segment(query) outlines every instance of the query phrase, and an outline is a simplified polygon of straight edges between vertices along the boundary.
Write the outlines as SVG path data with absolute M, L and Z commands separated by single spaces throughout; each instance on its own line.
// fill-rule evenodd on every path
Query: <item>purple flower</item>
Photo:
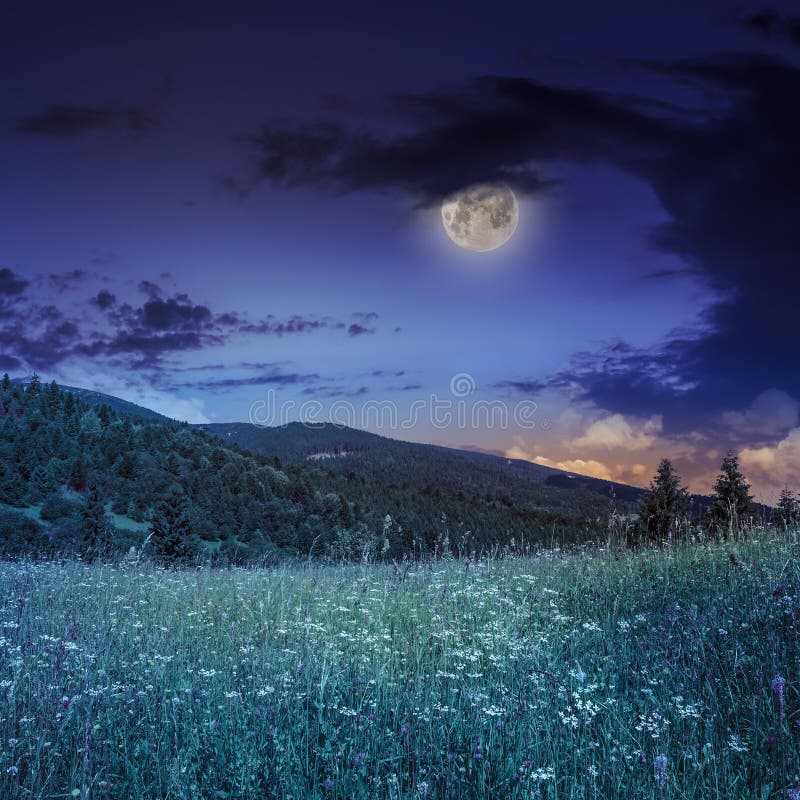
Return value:
M 659 785 L 663 785 L 665 781 L 665 776 L 668 760 L 664 754 L 657 756 L 654 762 L 655 773 Z
M 788 800 L 800 800 L 800 787 L 793 789 L 787 789 L 787 796 Z
M 771 685 L 775 704 L 775 708 L 777 713 L 779 722 L 783 721 L 785 714 L 785 690 L 786 682 L 784 678 L 780 676 L 776 676 L 773 680 Z
M 409 731 L 409 727 L 407 725 L 403 725 L 401 728 L 401 735 L 408 735 Z

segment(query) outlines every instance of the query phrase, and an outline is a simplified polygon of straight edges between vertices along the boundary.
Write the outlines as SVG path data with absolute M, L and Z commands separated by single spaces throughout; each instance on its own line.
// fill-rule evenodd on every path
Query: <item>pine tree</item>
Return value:
M 164 563 L 178 563 L 187 561 L 196 555 L 197 549 L 188 513 L 188 501 L 180 489 L 173 487 L 165 498 L 156 507 L 150 529 L 150 545 L 156 558 Z
M 721 472 L 715 484 L 709 513 L 712 526 L 717 530 L 733 532 L 740 529 L 756 511 L 749 491 L 750 487 L 739 467 L 738 457 L 730 452 L 723 460 L 721 467 Z
M 800 520 L 800 501 L 794 493 L 786 487 L 781 492 L 773 520 L 775 524 L 785 529 L 792 525 L 797 524 Z
M 88 480 L 88 466 L 82 449 L 73 462 L 70 470 L 69 479 L 69 487 L 76 491 L 83 492 L 86 488 Z
M 28 482 L 27 499 L 32 504 L 38 504 L 57 489 L 57 482 L 51 469 L 41 463 L 34 467 Z
M 71 392 L 66 392 L 64 399 L 64 404 L 63 408 L 66 416 L 69 416 L 75 413 L 76 408 L 76 404 L 75 397 Z
M 23 499 L 26 493 L 26 484 L 22 476 L 13 464 L 0 462 L 0 501 L 13 506 L 24 506 L 25 504 Z
M 46 416 L 50 419 L 55 418 L 59 410 L 61 401 L 61 393 L 59 388 L 55 381 L 52 381 L 47 387 L 44 400 L 45 402 Z
M 39 396 L 41 389 L 41 382 L 39 377 L 35 372 L 31 378 L 29 383 L 25 390 L 26 401 L 29 401 Z
M 680 480 L 669 459 L 664 458 L 661 462 L 645 496 L 641 501 L 639 512 L 642 528 L 650 539 L 664 539 L 675 533 L 686 519 L 689 511 L 690 501 L 688 490 L 680 484 Z
M 97 487 L 93 485 L 88 494 L 81 512 L 81 522 L 82 536 L 81 551 L 85 559 L 90 562 L 95 560 L 106 552 L 108 547 L 109 522 L 106 515 L 104 500 Z

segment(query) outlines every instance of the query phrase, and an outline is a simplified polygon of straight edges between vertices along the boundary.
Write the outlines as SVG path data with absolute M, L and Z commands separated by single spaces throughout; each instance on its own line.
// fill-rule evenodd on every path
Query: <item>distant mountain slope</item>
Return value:
M 164 420 L 172 419 L 151 409 L 114 396 L 91 390 L 72 386 L 60 385 L 59 388 L 74 395 L 91 408 L 96 408 L 104 405 L 115 411 L 143 419 Z M 23 381 L 14 379 L 12 383 L 24 385 Z
M 277 457 L 285 463 L 313 463 L 318 469 L 345 475 L 352 474 L 381 485 L 394 485 L 420 491 L 439 491 L 467 497 L 500 497 L 509 504 L 532 504 L 541 508 L 573 515 L 594 515 L 606 513 L 611 495 L 622 504 L 633 503 L 642 495 L 641 489 L 568 473 L 526 461 L 514 460 L 475 451 L 463 451 L 440 446 L 399 441 L 364 431 L 326 423 L 304 424 L 295 422 L 285 426 L 262 428 L 246 423 L 216 423 L 197 426 L 223 440 L 251 451 Z
M 105 405 L 117 412 L 144 419 L 160 420 L 164 421 L 170 418 L 151 409 L 114 396 L 82 388 L 67 386 L 62 386 L 63 389 L 79 397 L 87 406 L 95 408 Z
M 155 519 L 176 558 L 215 558 L 223 562 L 245 562 L 287 554 L 361 558 L 366 551 L 392 558 L 451 550 L 483 552 L 512 543 L 531 545 L 584 541 L 602 534 L 609 501 L 597 492 L 555 488 L 510 474 L 498 466 L 485 466 L 455 451 L 391 440 L 363 432 L 321 425 L 317 430 L 298 425 L 265 433 L 249 425 L 194 427 L 155 415 L 147 418 L 140 407 L 101 394 L 31 382 L 28 386 L 0 380 L 0 553 L 99 552 L 99 541 L 118 551 L 143 544 Z
M 568 489 L 580 489 L 598 493 L 608 498 L 613 494 L 616 500 L 627 503 L 637 502 L 644 492 L 641 488 L 588 476 L 577 473 L 569 472 L 519 459 L 511 459 L 475 450 L 452 450 L 448 448 L 440 448 L 455 452 L 466 458 L 487 466 L 499 468 L 511 475 L 528 480 L 533 480 L 552 487 Z

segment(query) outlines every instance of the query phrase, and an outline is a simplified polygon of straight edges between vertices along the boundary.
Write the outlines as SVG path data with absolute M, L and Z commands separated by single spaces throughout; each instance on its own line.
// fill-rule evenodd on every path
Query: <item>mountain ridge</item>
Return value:
M 250 422 L 225 422 L 193 423 L 192 427 L 210 432 L 224 440 L 234 441 L 248 449 L 253 449 L 241 444 L 241 430 L 272 431 L 272 437 L 280 441 L 274 432 L 282 430 L 297 430 L 294 426 L 301 426 L 310 431 L 321 428 L 346 431 L 348 436 L 361 434 L 413 446 L 437 449 L 481 463 L 493 464 L 499 467 L 505 462 L 509 472 L 521 477 L 563 488 L 578 487 L 608 495 L 613 491 L 621 500 L 634 501 L 646 490 L 620 482 L 604 480 L 576 472 L 557 469 L 522 459 L 510 459 L 495 452 L 490 452 L 473 446 L 463 448 L 450 445 L 409 441 L 329 422 L 309 423 L 295 421 L 279 426 L 256 426 Z M 106 405 L 115 410 L 145 419 L 153 419 L 181 421 L 144 406 L 101 392 L 84 388 L 64 385 L 60 387 L 76 395 L 91 407 Z M 283 456 L 279 448 L 273 455 Z M 256 452 L 268 452 L 258 446 Z M 226 435 L 230 431 L 232 436 Z
M 513 543 L 526 546 L 585 541 L 598 536 L 609 513 L 609 499 L 596 492 L 550 486 L 503 471 L 500 459 L 481 464 L 472 456 L 434 446 L 402 442 L 355 429 L 295 424 L 265 432 L 245 422 L 219 427 L 193 426 L 163 417 L 147 418 L 140 408 L 107 395 L 33 381 L 26 386 L 4 379 L 0 384 L 0 551 L 19 553 L 64 552 L 101 552 L 96 542 L 86 551 L 81 548 L 91 530 L 115 549 L 142 546 L 154 521 L 168 519 L 198 557 L 241 563 L 281 555 L 353 557 L 378 546 L 389 557 L 418 556 L 450 549 L 454 552 L 484 552 Z M 308 460 L 314 451 L 338 457 Z

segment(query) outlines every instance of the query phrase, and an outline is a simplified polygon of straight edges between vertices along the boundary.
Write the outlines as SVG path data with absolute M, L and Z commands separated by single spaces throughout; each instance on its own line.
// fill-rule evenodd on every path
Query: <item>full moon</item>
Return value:
M 460 191 L 445 200 L 442 205 L 442 223 L 450 239 L 462 248 L 476 252 L 483 252 L 495 249 L 506 243 L 515 231 L 519 217 L 519 209 L 515 195 L 507 185 L 478 184 Z

